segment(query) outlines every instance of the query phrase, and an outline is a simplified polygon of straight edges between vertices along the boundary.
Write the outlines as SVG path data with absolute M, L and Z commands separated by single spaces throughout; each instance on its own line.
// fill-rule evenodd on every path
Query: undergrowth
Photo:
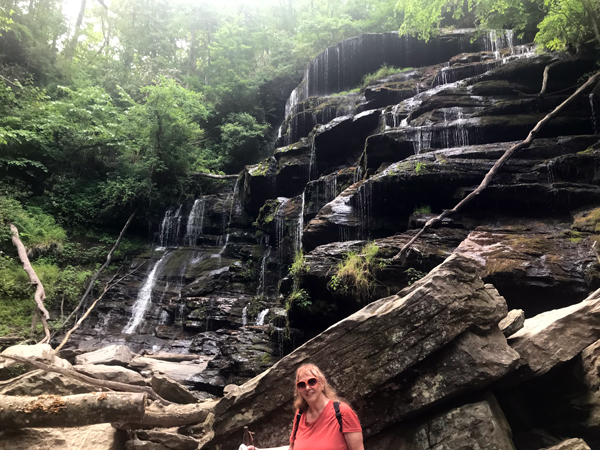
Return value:
M 375 271 L 379 267 L 376 263 L 375 259 L 379 249 L 374 243 L 369 243 L 358 252 L 348 252 L 344 258 L 337 266 L 336 271 L 329 281 L 328 286 L 331 291 L 345 295 L 351 295 L 360 303 L 368 301 L 372 295 L 376 284 Z

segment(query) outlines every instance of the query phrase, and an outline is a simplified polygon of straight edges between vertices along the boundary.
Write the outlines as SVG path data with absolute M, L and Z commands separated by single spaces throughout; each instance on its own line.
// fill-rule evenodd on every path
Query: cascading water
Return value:
M 271 249 L 267 241 L 267 246 L 262 259 L 261 264 L 261 268 L 259 280 L 259 285 L 257 289 L 257 297 L 263 297 L 265 293 L 266 275 L 266 270 L 268 259 L 271 253 Z
M 260 326 L 264 325 L 264 322 L 266 317 L 269 312 L 269 310 L 268 308 L 263 310 L 258 314 L 255 325 Z
M 598 134 L 599 131 L 598 126 L 598 120 L 595 108 L 595 97 L 593 92 L 589 94 L 589 99 L 591 110 L 591 117 L 593 128 L 595 134 Z
M 171 209 L 167 210 L 161 224 L 159 235 L 159 245 L 164 248 L 169 247 L 175 247 L 179 245 L 179 240 L 182 216 L 181 214 L 182 208 L 182 204 L 175 210 Z
M 247 324 L 248 311 L 248 307 L 246 306 L 245 305 L 242 311 L 242 326 L 246 326 Z
M 192 246 L 196 244 L 197 240 L 203 233 L 203 226 L 206 203 L 206 199 L 196 199 L 189 214 L 184 241 L 185 245 Z
M 220 251 L 217 256 L 220 258 L 226 249 L 229 241 L 230 235 L 230 229 L 231 223 L 233 216 L 234 208 L 236 205 L 236 201 L 239 197 L 238 192 L 240 178 L 239 176 L 236 180 L 233 191 L 228 198 L 230 201 L 229 215 L 227 220 L 227 224 L 223 231 L 225 235 L 224 243 Z M 223 224 L 225 224 L 225 220 L 223 220 Z
M 168 260 L 170 252 L 166 252 L 157 262 L 149 273 L 138 294 L 137 299 L 132 308 L 132 316 L 122 332 L 124 334 L 133 334 L 141 323 L 151 302 L 152 295 L 152 291 L 155 285 L 161 269 Z
M 298 216 L 294 239 L 294 248 L 295 252 L 301 251 L 302 245 L 302 239 L 304 224 L 304 219 L 305 197 L 305 191 L 303 191 L 301 195 L 301 204 L 299 210 L 299 216 Z
M 280 278 L 283 274 L 283 245 L 285 229 L 285 209 L 289 199 L 284 197 L 280 197 L 276 200 L 280 201 L 275 214 L 276 238 L 276 244 L 278 252 L 278 271 Z

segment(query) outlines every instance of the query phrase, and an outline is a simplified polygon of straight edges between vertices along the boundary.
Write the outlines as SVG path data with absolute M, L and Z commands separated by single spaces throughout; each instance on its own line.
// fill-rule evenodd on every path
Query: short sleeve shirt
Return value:
M 347 444 L 341 431 L 340 433 L 339 423 L 336 417 L 333 402 L 330 400 L 329 402 L 316 420 L 312 422 L 306 422 L 306 414 L 302 414 L 299 423 L 293 450 L 347 450 Z M 343 433 L 356 432 L 362 431 L 358 418 L 352 409 L 346 403 L 340 403 L 340 410 L 342 418 Z M 292 443 L 293 429 L 290 438 L 290 443 Z

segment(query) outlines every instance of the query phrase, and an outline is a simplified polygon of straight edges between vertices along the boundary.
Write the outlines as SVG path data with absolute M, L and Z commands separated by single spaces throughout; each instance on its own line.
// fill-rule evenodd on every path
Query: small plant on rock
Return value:
M 413 211 L 413 214 L 430 214 L 432 211 L 431 207 L 428 205 L 419 205 L 421 206 L 416 206 Z
M 380 248 L 373 243 L 369 243 L 359 252 L 351 252 L 347 253 L 343 261 L 338 264 L 336 272 L 331 278 L 328 284 L 329 289 L 334 292 L 344 295 L 352 295 L 360 302 L 366 302 L 372 295 L 374 286 L 376 282 L 375 271 L 378 266 L 375 261 L 375 257 Z

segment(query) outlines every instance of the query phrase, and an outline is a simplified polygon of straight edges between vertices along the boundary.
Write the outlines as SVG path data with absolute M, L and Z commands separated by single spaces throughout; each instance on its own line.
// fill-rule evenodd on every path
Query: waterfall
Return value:
M 223 224 L 225 236 L 225 242 L 218 255 L 218 257 L 221 257 L 227 247 L 230 236 L 230 228 L 234 210 L 234 207 L 236 203 L 236 198 L 239 198 L 238 194 L 239 182 L 241 177 L 238 177 L 234 186 L 233 192 L 228 197 L 231 203 L 230 205 L 229 214 L 227 221 L 227 225 L 225 228 L 225 219 L 223 220 Z
M 358 206 L 360 221 L 360 226 L 359 233 L 360 239 L 368 239 L 370 229 L 370 219 L 372 211 L 372 189 L 373 183 L 363 183 L 358 190 Z
M 174 211 L 170 209 L 166 211 L 160 226 L 159 235 L 159 243 L 160 247 L 176 247 L 179 243 L 179 238 L 182 216 L 181 217 L 182 204 Z
M 268 307 L 267 309 L 262 310 L 258 315 L 256 321 L 256 326 L 260 326 L 264 325 L 265 318 L 269 311 Z
M 248 307 L 246 306 L 245 305 L 242 311 L 242 326 L 246 326 L 247 324 L 247 317 Z
M 283 244 L 285 229 L 285 210 L 287 203 L 289 200 L 288 198 L 278 197 L 279 204 L 276 211 L 275 216 L 276 224 L 275 222 L 276 230 L 276 244 L 278 252 L 278 271 L 280 277 L 282 276 L 283 260 Z
M 294 241 L 294 248 L 295 252 L 301 251 L 302 247 L 302 239 L 304 223 L 305 194 L 304 190 L 301 195 L 301 204 L 295 232 Z
M 316 152 L 315 141 L 314 136 L 311 143 L 310 163 L 309 164 L 309 174 L 308 181 L 311 181 L 316 178 L 317 174 L 316 159 Z
M 168 259 L 170 253 L 166 252 L 154 266 L 148 275 L 143 285 L 138 294 L 137 299 L 132 308 L 132 316 L 122 332 L 124 334 L 133 334 L 143 319 L 148 308 L 151 302 L 152 292 L 161 269 Z
M 259 285 L 257 289 L 257 296 L 261 297 L 264 296 L 265 290 L 265 279 L 267 262 L 271 252 L 271 247 L 267 246 L 262 258 L 261 265 L 261 270 L 259 280 Z
M 191 246 L 196 245 L 197 240 L 203 233 L 203 224 L 205 211 L 206 201 L 205 199 L 196 199 L 188 217 L 186 232 L 184 239 L 185 245 Z
M 589 94 L 589 99 L 591 110 L 591 116 L 594 134 L 598 134 L 599 129 L 598 128 L 598 122 L 594 104 L 595 103 L 594 94 L 593 92 Z

